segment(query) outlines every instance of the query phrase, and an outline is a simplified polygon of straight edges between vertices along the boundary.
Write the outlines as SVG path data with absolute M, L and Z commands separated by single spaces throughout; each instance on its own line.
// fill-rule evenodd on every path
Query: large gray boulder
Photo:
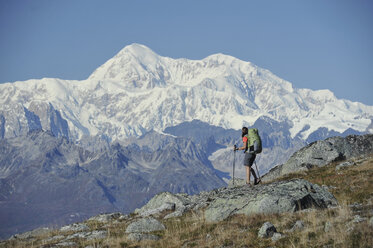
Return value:
M 316 166 L 321 167 L 335 161 L 339 161 L 368 154 L 373 153 L 373 134 L 368 134 L 366 135 L 351 135 L 343 138 L 338 136 L 319 141 L 314 142 L 294 153 L 286 163 L 275 167 L 262 177 L 262 181 L 265 182 L 273 180 L 287 174 L 302 171 L 306 171 Z
M 305 223 L 301 220 L 297 220 L 293 226 L 289 231 L 290 232 L 300 231 L 304 229 L 305 227 Z
M 127 227 L 125 232 L 128 233 L 148 233 L 156 231 L 160 231 L 165 230 L 165 226 L 160 222 L 157 220 L 153 218 L 143 218 L 133 222 Z
M 156 215 L 166 210 L 176 210 L 176 212 L 184 212 L 185 208 L 186 205 L 190 205 L 191 201 L 188 195 L 184 194 L 173 194 L 168 192 L 165 192 L 158 194 L 151 199 L 148 203 L 141 208 L 134 211 L 134 213 L 136 213 L 142 216 Z
M 234 214 L 245 214 L 245 215 L 274 213 L 293 212 L 309 208 L 326 208 L 337 205 L 338 203 L 334 196 L 329 192 L 318 185 L 314 184 L 302 179 L 294 179 L 294 180 L 275 182 L 270 184 L 251 187 L 246 186 L 234 188 L 228 188 L 222 189 L 212 202 L 208 206 L 205 211 L 205 217 L 206 221 L 211 222 L 220 221 L 225 219 Z
M 184 212 L 192 210 L 195 211 L 203 211 L 205 216 L 206 221 L 211 222 L 223 220 L 234 214 L 244 214 L 249 215 L 257 213 L 272 213 L 293 212 L 313 207 L 318 208 L 326 208 L 330 206 L 336 206 L 338 203 L 334 196 L 324 188 L 316 184 L 314 184 L 302 179 L 293 179 L 293 180 L 274 182 L 269 184 L 261 184 L 253 187 L 245 186 L 228 187 L 216 189 L 208 192 L 203 192 L 195 195 L 163 193 L 157 195 L 141 208 L 134 211 L 141 216 L 146 216 L 150 213 L 154 214 L 166 209 L 167 204 L 175 205 L 175 211 L 164 217 L 169 218 L 181 216 Z

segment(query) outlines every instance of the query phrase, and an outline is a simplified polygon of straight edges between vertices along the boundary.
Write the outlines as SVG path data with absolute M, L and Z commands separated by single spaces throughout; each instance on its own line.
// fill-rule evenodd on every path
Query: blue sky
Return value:
M 0 0 L 0 83 L 36 78 L 51 77 L 66 79 L 85 79 L 97 68 L 127 45 L 134 43 L 144 44 L 160 55 L 175 58 L 201 59 L 215 53 L 228 54 L 270 70 L 280 77 L 291 82 L 296 88 L 329 89 L 338 97 L 373 105 L 373 1 L 365 0 L 314 0 L 310 1 L 294 0 L 221 1 L 199 0 L 178 1 L 172 0 L 147 1 L 139 0 L 122 1 L 68 0 Z

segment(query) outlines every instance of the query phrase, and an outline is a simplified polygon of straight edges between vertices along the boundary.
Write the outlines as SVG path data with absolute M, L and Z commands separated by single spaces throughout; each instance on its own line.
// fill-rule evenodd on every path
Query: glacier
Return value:
M 3 138 L 15 137 L 37 128 L 49 130 L 55 125 L 57 134 L 67 136 L 74 140 L 79 140 L 84 136 L 92 136 L 103 135 L 111 140 L 124 140 L 130 137 L 138 137 L 151 130 L 161 132 L 167 128 L 189 121 L 197 120 L 227 129 L 239 129 L 243 126 L 250 126 L 261 117 L 267 117 L 280 122 L 288 120 L 291 124 L 290 132 L 292 137 L 298 136 L 305 140 L 316 130 L 323 128 L 341 133 L 349 129 L 361 132 L 372 132 L 373 107 L 343 99 L 337 99 L 331 91 L 325 90 L 296 89 L 291 83 L 276 76 L 268 70 L 259 67 L 250 62 L 243 61 L 228 55 L 215 54 L 200 60 L 176 59 L 160 56 L 144 45 L 132 44 L 124 48 L 116 55 L 94 71 L 87 79 L 82 81 L 47 78 L 0 84 L 0 131 Z M 29 112 L 35 115 L 35 123 L 30 116 Z M 54 112 L 54 117 L 49 116 Z

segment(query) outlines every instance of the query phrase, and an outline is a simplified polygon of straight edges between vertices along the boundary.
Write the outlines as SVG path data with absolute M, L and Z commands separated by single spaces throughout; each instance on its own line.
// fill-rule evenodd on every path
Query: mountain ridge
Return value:
M 372 132 L 373 106 L 336 98 L 330 90 L 320 90 L 296 89 L 288 82 L 278 77 L 269 71 L 228 55 L 217 54 L 209 56 L 201 60 L 175 59 L 159 56 L 150 49 L 142 45 L 134 44 L 123 48 L 118 54 L 98 68 L 87 79 L 82 81 L 54 79 L 31 80 L 0 85 L 0 121 L 2 137 L 12 137 L 22 133 L 26 133 L 32 129 L 26 122 L 27 118 L 25 108 L 31 112 L 36 111 L 34 105 L 45 104 L 55 109 L 67 125 L 69 138 L 79 140 L 85 135 L 105 135 L 111 140 L 123 140 L 132 136 L 139 136 L 153 129 L 161 132 L 165 129 L 195 119 L 227 129 L 239 129 L 243 126 L 251 125 L 263 115 L 278 121 L 290 120 L 291 124 L 290 131 L 292 137 L 298 136 L 305 140 L 321 127 L 341 133 L 350 128 L 359 132 Z M 38 113 L 39 119 L 45 119 L 46 113 Z M 41 124 L 41 129 L 48 130 L 44 120 Z M 20 110 L 15 113 L 11 109 L 18 105 Z M 14 124 L 17 120 L 20 124 Z M 66 134 L 66 130 L 60 132 Z M 11 128 L 16 125 L 17 129 Z
M 218 172 L 211 165 L 201 149 L 191 141 L 187 139 L 168 136 L 168 140 L 157 145 L 153 140 L 161 140 L 160 136 L 167 136 L 160 134 L 150 133 L 142 138 L 148 142 L 141 144 L 142 140 L 136 140 L 132 143 L 125 146 L 115 142 L 95 151 L 89 151 L 63 136 L 57 137 L 50 131 L 34 130 L 26 135 L 13 138 L 0 139 L 0 238 L 12 233 L 25 230 L 43 225 L 59 225 L 78 221 L 86 217 L 104 212 L 113 211 L 129 212 L 138 207 L 155 194 L 160 192 L 167 191 L 177 193 L 181 192 L 193 194 L 225 185 L 224 181 L 218 176 Z

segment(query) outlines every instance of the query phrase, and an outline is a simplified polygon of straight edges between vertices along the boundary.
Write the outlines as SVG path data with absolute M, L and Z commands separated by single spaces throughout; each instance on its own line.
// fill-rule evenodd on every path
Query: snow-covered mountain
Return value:
M 85 136 L 101 135 L 109 140 L 123 140 L 131 136 L 139 136 L 152 129 L 159 131 L 189 121 L 197 119 L 209 124 L 225 128 L 239 129 L 244 125 L 251 125 L 261 117 L 267 117 L 280 122 L 289 122 L 291 137 L 299 137 L 305 140 L 316 131 L 321 129 L 341 133 L 351 129 L 360 132 L 372 132 L 373 106 L 368 106 L 361 103 L 338 99 L 328 90 L 314 90 L 293 88 L 292 84 L 253 64 L 227 55 L 216 54 L 200 60 L 175 59 L 159 56 L 147 47 L 136 43 L 126 47 L 100 67 L 86 80 L 76 81 L 48 78 L 19 82 L 0 84 L 0 137 L 6 138 L 18 136 L 34 129 L 50 130 L 57 136 L 63 135 L 77 141 Z
M 60 224 L 70 216 L 86 217 L 102 211 L 130 211 L 158 192 L 165 191 L 194 193 L 224 185 L 232 171 L 232 162 L 237 159 L 236 176 L 245 178 L 245 169 L 241 162 L 243 153 L 233 153 L 233 144 L 240 144 L 240 130 L 242 125 L 259 127 L 264 149 L 256 160 L 261 174 L 278 164 L 285 163 L 291 154 L 309 142 L 334 135 L 373 132 L 373 107 L 352 101 L 338 99 L 328 90 L 313 91 L 306 89 L 294 89 L 290 83 L 279 78 L 269 71 L 227 55 L 216 54 L 201 60 L 173 59 L 157 55 L 144 45 L 134 44 L 125 48 L 99 68 L 87 80 L 77 81 L 48 78 L 19 82 L 0 84 L 0 200 L 2 208 L 0 212 L 0 234 L 15 233 L 17 228 L 29 228 L 48 223 Z M 51 214 L 42 219 L 33 219 L 42 212 Z M 20 222 L 12 221 L 20 218 L 24 220 Z

